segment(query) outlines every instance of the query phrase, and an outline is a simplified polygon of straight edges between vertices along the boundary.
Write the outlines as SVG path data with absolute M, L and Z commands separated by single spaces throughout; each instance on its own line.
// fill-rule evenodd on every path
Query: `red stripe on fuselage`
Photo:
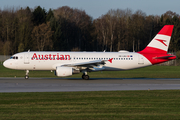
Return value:
M 160 42 L 166 46 L 168 45 L 165 44 L 166 40 L 154 39 Z

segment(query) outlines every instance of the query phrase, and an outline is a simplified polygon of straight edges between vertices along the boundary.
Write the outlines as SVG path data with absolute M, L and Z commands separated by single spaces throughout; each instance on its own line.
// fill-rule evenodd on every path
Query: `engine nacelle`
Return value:
M 78 70 L 76 70 L 71 67 L 62 67 L 58 66 L 60 67 L 56 67 L 55 75 L 59 77 L 71 76 L 73 74 L 77 74 L 81 72 Z
M 71 67 L 56 67 L 55 75 L 60 77 L 71 76 L 73 73 L 73 68 Z

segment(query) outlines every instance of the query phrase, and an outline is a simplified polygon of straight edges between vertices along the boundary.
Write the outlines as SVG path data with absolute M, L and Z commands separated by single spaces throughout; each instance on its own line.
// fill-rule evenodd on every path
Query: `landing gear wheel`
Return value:
M 28 79 L 30 77 L 27 75 L 25 75 L 25 79 Z
M 89 80 L 89 76 L 87 75 L 85 75 L 84 78 L 85 80 Z
M 87 75 L 82 75 L 82 79 L 88 80 L 89 78 L 89 76 Z
M 29 75 L 29 70 L 26 70 L 25 80 L 26 79 L 28 79 L 29 78 L 28 73 Z

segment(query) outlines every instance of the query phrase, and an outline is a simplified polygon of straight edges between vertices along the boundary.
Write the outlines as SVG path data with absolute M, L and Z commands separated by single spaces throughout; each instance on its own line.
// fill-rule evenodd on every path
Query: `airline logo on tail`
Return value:
M 171 36 L 164 35 L 160 34 L 157 34 L 153 40 L 148 44 L 148 47 L 150 47 L 162 50 L 166 52 L 167 52 L 169 44 L 171 37 Z
M 160 42 L 166 46 L 168 45 L 165 44 L 166 40 L 154 39 Z
M 167 53 L 171 37 L 174 25 L 165 25 L 153 39 L 144 50 L 140 51 L 142 54 L 142 52 L 145 53 Z
M 153 39 L 148 45 L 145 49 L 139 52 L 137 52 L 141 54 L 145 57 L 153 64 L 156 64 L 168 61 L 174 59 L 176 59 L 176 56 L 175 55 L 167 54 L 168 49 L 172 33 L 174 25 L 165 25 L 160 31 Z

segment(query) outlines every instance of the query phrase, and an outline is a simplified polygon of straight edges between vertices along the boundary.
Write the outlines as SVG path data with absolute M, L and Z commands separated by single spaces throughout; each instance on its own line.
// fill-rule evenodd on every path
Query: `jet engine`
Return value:
M 80 71 L 79 70 L 75 70 L 71 67 L 62 67 L 58 66 L 60 67 L 56 67 L 55 75 L 59 77 L 71 76 L 73 74 L 80 73 Z

